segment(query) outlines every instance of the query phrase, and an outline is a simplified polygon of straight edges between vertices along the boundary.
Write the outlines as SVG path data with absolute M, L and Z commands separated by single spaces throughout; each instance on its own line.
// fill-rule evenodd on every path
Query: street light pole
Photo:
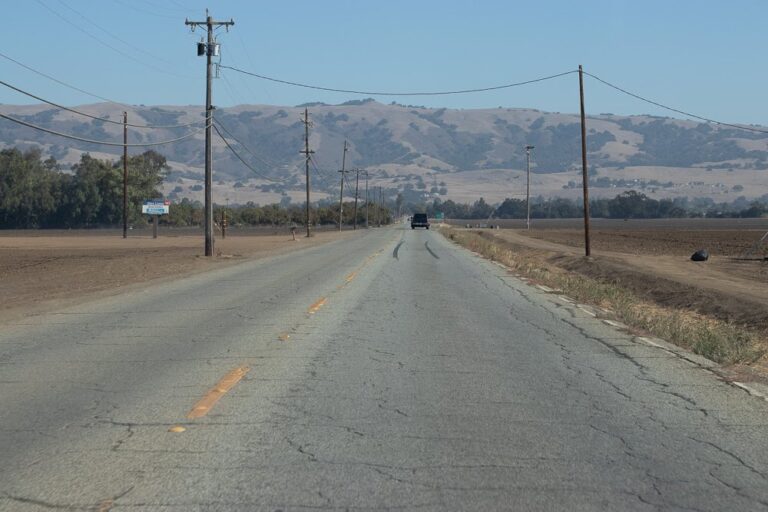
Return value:
M 530 145 L 525 145 L 526 155 L 527 182 L 526 191 L 526 202 L 527 210 L 526 225 L 526 229 L 529 230 L 530 228 L 530 152 L 536 146 Z

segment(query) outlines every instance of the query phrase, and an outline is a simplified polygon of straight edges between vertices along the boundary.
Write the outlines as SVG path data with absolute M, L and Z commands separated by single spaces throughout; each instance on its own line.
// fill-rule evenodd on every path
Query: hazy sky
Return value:
M 767 77 L 768 0 L 592 0 L 579 2 L 568 0 L 506 1 L 410 0 L 364 1 L 318 0 L 285 1 L 255 0 L 23 0 L 6 6 L 3 53 L 71 84 L 106 97 L 131 104 L 201 104 L 204 100 L 204 58 L 197 58 L 195 46 L 203 32 L 191 33 L 183 18 L 204 19 L 206 5 L 216 19 L 234 18 L 236 24 L 229 32 L 219 31 L 223 64 L 283 79 L 339 88 L 373 90 L 439 90 L 483 87 L 525 80 L 575 69 L 580 63 L 592 73 L 642 95 L 693 113 L 725 121 L 768 125 Z M 527 107 L 564 112 L 578 112 L 578 78 L 571 75 L 551 81 L 497 92 L 425 98 L 376 97 L 378 101 L 463 108 Z M 270 83 L 222 69 L 222 77 L 214 82 L 214 103 L 221 106 L 245 103 L 292 105 L 312 101 L 338 103 L 363 96 L 314 91 Z M 39 77 L 0 57 L 1 79 L 62 104 L 73 105 L 99 101 Z M 587 80 L 586 100 L 588 113 L 679 115 L 665 112 Z M 2 87 L 0 102 L 17 104 L 35 102 Z

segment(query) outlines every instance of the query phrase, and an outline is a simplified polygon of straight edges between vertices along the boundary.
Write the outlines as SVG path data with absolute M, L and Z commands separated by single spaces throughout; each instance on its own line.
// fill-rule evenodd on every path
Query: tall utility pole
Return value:
M 590 244 L 590 223 L 589 200 L 588 177 L 586 142 L 586 128 L 584 98 L 583 75 L 582 65 L 579 65 L 580 106 L 581 118 L 581 132 L 582 154 L 583 190 L 584 212 L 585 256 L 589 257 L 591 253 Z
M 356 176 L 355 189 L 354 213 L 354 230 L 358 229 L 357 228 L 357 215 L 358 207 L 359 185 L 359 179 L 360 169 L 355 169 Z
M 526 203 L 527 207 L 526 228 L 528 231 L 530 228 L 530 151 L 535 147 L 532 145 L 525 145 L 526 155 L 527 182 L 526 191 Z
M 367 171 L 365 172 L 366 182 L 366 229 L 370 228 L 369 227 L 369 196 L 368 187 L 369 175 Z
M 302 121 L 305 126 L 305 149 L 299 152 L 305 154 L 306 189 L 306 237 L 311 237 L 310 226 L 310 177 L 309 170 L 311 155 L 314 151 L 309 150 L 309 128 L 311 123 L 308 116 L 308 110 L 306 107 Z
M 205 257 L 213 256 L 214 250 L 213 215 L 212 188 L 212 152 L 211 148 L 212 134 L 212 56 L 219 55 L 219 46 L 214 36 L 214 27 L 223 26 L 227 28 L 235 24 L 232 18 L 229 22 L 214 21 L 206 10 L 206 21 L 193 21 L 185 20 L 185 25 L 191 26 L 193 31 L 197 26 L 207 26 L 207 43 L 198 43 L 198 56 L 206 55 L 206 119 L 205 142 L 205 210 L 204 214 L 205 220 Z
M 378 187 L 379 193 L 379 198 L 377 212 L 377 223 L 378 227 L 381 227 L 381 218 L 383 214 L 382 210 L 383 204 L 382 194 L 382 190 L 381 186 Z
M 341 174 L 340 200 L 339 205 L 340 212 L 339 213 L 339 231 L 343 230 L 342 229 L 343 215 L 343 191 L 345 172 L 345 164 L 346 154 L 348 150 L 347 146 L 347 142 L 345 139 L 344 143 L 342 164 Z
M 122 207 L 123 211 L 123 238 L 127 239 L 128 223 L 128 200 L 127 196 L 128 192 L 127 179 L 128 179 L 127 154 L 127 112 L 123 111 L 123 133 L 124 137 L 123 154 L 123 203 Z

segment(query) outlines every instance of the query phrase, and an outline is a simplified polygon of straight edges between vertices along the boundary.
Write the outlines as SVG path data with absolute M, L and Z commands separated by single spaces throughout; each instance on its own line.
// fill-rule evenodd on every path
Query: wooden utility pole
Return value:
M 302 121 L 305 126 L 305 149 L 299 152 L 305 154 L 306 191 L 306 237 L 311 237 L 310 224 L 310 177 L 309 170 L 311 155 L 314 151 L 309 150 L 309 131 L 310 123 L 308 115 L 308 110 L 306 107 Z
M 348 150 L 347 146 L 347 142 L 345 139 L 344 143 L 342 163 L 341 175 L 340 195 L 339 210 L 339 231 L 343 230 L 342 229 L 343 219 L 343 191 L 345 172 L 345 164 L 346 154 Z
M 369 227 L 369 202 L 368 183 L 369 175 L 367 171 L 363 171 L 365 176 L 365 191 L 366 211 L 365 224 L 367 230 Z
M 380 185 L 378 188 L 379 193 L 379 197 L 377 211 L 377 227 L 381 227 L 381 218 L 383 213 L 382 210 L 382 203 L 383 205 L 382 196 L 382 189 Z
M 358 220 L 357 221 L 358 203 L 359 179 L 360 169 L 355 169 L 356 177 L 355 189 L 354 212 L 354 230 L 358 229 L 357 228 L 357 224 Z
M 207 26 L 207 43 L 198 43 L 198 56 L 206 55 L 206 111 L 205 150 L 205 203 L 204 207 L 205 241 L 205 256 L 213 256 L 214 252 L 212 185 L 212 152 L 211 148 L 212 134 L 212 114 L 213 110 L 212 101 L 212 56 L 219 55 L 219 47 L 214 36 L 214 27 L 221 26 L 228 27 L 234 25 L 234 21 L 222 22 L 216 21 L 206 12 L 206 21 L 197 22 L 185 20 L 185 25 L 191 26 L 193 30 L 198 26 Z
M 123 238 L 127 239 L 128 223 L 128 187 L 127 182 L 128 178 L 127 149 L 127 112 L 123 111 L 123 138 L 124 140 L 123 149 L 123 202 L 122 206 L 123 212 Z
M 585 256 L 589 257 L 591 255 L 590 240 L 590 222 L 589 201 L 588 174 L 586 144 L 586 127 L 584 98 L 583 75 L 582 65 L 579 65 L 580 106 L 581 122 L 582 167 L 583 181 L 584 222 L 585 250 Z

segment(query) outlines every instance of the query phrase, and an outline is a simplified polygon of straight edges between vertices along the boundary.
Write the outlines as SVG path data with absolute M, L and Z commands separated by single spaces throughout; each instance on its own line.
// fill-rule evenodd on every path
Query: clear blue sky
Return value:
M 635 92 L 694 113 L 724 121 L 768 125 L 768 68 L 766 64 L 768 5 L 767 0 L 593 0 L 578 2 L 567 0 L 512 1 L 404 0 L 371 1 L 311 0 L 279 1 L 261 0 L 23 0 L 7 8 L 3 53 L 71 84 L 109 98 L 132 104 L 202 104 L 204 99 L 204 59 L 196 57 L 195 44 L 202 32 L 191 34 L 183 18 L 202 20 L 207 6 L 216 19 L 234 18 L 236 24 L 229 33 L 219 32 L 223 63 L 283 79 L 351 89 L 398 90 L 438 90 L 479 87 L 514 82 L 574 69 L 581 63 L 591 72 Z M 531 107 L 549 111 L 578 112 L 578 77 L 572 75 L 552 81 L 498 92 L 445 97 L 419 98 L 376 97 L 380 101 L 463 108 L 504 107 Z M 223 69 L 224 77 L 214 82 L 214 103 L 224 107 L 240 103 L 291 105 L 312 101 L 338 103 L 361 96 L 307 90 L 256 80 Z M 63 104 L 74 105 L 98 101 L 49 81 L 0 58 L 1 79 Z M 588 113 L 672 115 L 587 80 L 586 100 Z M 3 88 L 0 103 L 24 104 L 34 101 Z

